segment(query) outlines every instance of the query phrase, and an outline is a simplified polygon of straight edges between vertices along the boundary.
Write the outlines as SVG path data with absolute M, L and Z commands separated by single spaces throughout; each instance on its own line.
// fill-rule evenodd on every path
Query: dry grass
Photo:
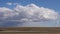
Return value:
M 60 27 L 13 27 L 13 28 L 0 28 L 0 34 L 40 34 L 41 33 L 41 34 L 60 34 Z M 3 31 L 15 31 L 15 32 L 3 32 Z M 16 31 L 20 31 L 20 32 L 16 32 Z M 34 30 L 35 32 L 33 32 Z M 21 32 L 22 31 L 22 32 Z M 24 32 L 25 31 L 25 32 Z

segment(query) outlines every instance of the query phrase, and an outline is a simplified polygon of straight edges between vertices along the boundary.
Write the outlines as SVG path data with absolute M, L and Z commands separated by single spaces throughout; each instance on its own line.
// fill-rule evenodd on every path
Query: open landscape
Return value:
M 0 0 L 0 34 L 60 34 L 60 0 Z
M 44 34 L 60 34 L 60 27 L 15 27 L 11 28 L 0 28 L 0 34 L 41 34 L 39 33 Z

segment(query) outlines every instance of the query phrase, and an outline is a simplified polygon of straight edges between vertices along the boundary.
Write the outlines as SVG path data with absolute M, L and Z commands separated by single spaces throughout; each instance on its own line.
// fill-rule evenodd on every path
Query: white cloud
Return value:
M 9 2 L 5 4 L 9 5 L 12 5 L 14 3 Z
M 5 7 L 1 7 L 0 10 L 0 17 L 11 17 L 15 15 L 13 12 L 14 11 L 10 9 Z
M 15 24 L 16 26 L 17 24 L 16 25 L 15 22 L 18 23 L 17 22 L 21 24 L 22 21 L 23 23 L 26 22 L 43 22 L 48 21 L 46 22 L 53 21 L 55 20 L 55 22 L 57 18 L 58 19 L 59 14 L 54 10 L 48 8 L 40 7 L 39 7 L 34 4 L 30 4 L 25 6 L 19 5 L 17 4 L 16 8 L 15 6 L 13 10 L 5 7 L 1 7 L 0 10 L 0 22 L 3 22 L 3 24 L 6 24 L 5 22 L 9 23 L 7 22 L 13 22 L 14 24 L 13 25 Z M 9 3 L 8 2 L 8 4 L 9 4 Z M 3 26 L 3 25 L 2 24 L 2 26 Z M 5 26 L 6 25 L 4 25 L 4 26 Z
M 30 20 L 34 20 L 32 21 L 37 20 L 38 21 L 46 19 L 47 20 L 48 19 L 52 19 L 52 20 L 57 18 L 58 13 L 51 9 L 46 8 L 42 7 L 39 7 L 33 4 L 29 4 L 31 5 L 23 6 L 17 5 L 15 9 L 13 10 L 17 10 L 15 11 L 19 12 L 20 15 L 25 18 Z

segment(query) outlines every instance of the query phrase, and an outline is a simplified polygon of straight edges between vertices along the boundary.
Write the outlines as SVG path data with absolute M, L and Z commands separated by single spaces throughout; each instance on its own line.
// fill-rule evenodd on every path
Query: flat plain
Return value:
M 60 27 L 12 27 L 10 28 L 0 28 L 0 34 L 60 34 Z

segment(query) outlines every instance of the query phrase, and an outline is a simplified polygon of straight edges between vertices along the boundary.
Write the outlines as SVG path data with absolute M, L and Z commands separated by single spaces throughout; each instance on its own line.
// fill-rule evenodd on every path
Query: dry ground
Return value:
M 0 34 L 60 34 L 60 27 L 13 27 L 11 28 L 0 28 Z

